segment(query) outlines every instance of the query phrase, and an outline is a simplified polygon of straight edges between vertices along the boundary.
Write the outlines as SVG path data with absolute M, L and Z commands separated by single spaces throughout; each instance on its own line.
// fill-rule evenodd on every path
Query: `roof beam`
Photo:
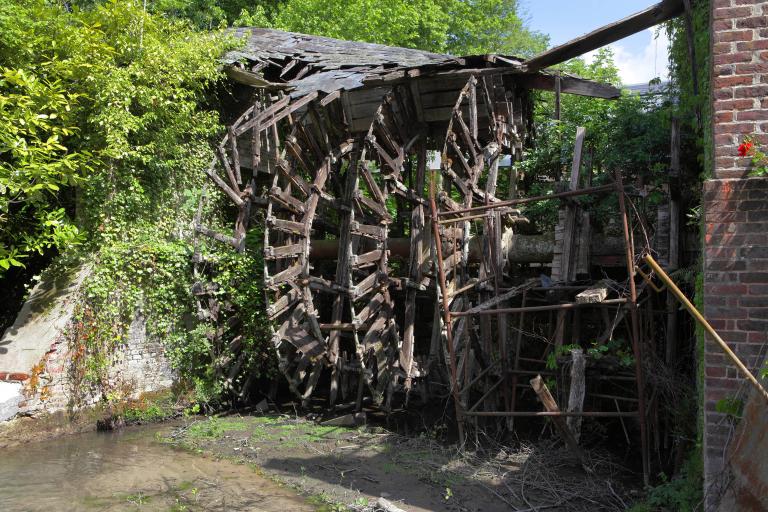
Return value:
M 602 27 L 582 36 L 546 51 L 523 63 L 528 72 L 534 72 L 563 62 L 614 42 L 673 18 L 683 13 L 684 5 L 682 0 L 664 0 L 659 3 L 621 20 Z
M 621 93 L 620 89 L 607 84 L 600 83 L 569 76 L 560 76 L 560 89 L 562 93 L 566 93 L 605 99 L 615 99 L 620 97 Z M 553 75 L 537 73 L 525 73 L 527 74 L 511 75 L 511 78 L 524 88 L 555 91 L 557 78 Z

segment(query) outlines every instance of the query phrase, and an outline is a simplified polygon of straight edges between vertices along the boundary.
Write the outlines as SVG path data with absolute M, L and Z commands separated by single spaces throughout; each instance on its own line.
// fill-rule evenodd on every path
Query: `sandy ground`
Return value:
M 633 483 L 636 477 L 624 471 L 606 455 L 590 454 L 591 476 L 576 465 L 573 457 L 555 441 L 521 446 L 514 450 L 493 444 L 482 453 L 457 450 L 456 446 L 446 446 L 424 435 L 406 437 L 374 427 L 350 428 L 320 425 L 302 418 L 284 415 L 236 416 L 193 420 L 173 433 L 167 441 L 199 453 L 223 457 L 237 462 L 255 465 L 268 475 L 295 488 L 326 506 L 323 510 L 376 510 L 374 504 L 381 496 L 408 512 L 451 511 L 567 510 L 571 511 L 624 510 L 641 495 Z

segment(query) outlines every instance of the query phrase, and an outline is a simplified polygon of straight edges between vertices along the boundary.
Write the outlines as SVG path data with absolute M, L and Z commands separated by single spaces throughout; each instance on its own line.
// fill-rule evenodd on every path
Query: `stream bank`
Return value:
M 597 451 L 589 451 L 590 475 L 576 467 L 572 455 L 556 442 L 519 443 L 514 449 L 485 440 L 483 452 L 459 451 L 455 445 L 445 446 L 427 434 L 404 436 L 372 426 L 348 427 L 319 424 L 298 416 L 274 415 L 226 416 L 192 420 L 180 426 L 169 435 L 166 442 L 197 454 L 227 459 L 234 462 L 255 465 L 276 481 L 287 484 L 331 511 L 344 510 L 373 511 L 380 496 L 409 512 L 445 511 L 488 512 L 537 509 L 578 511 L 625 510 L 641 497 L 641 477 L 628 472 L 608 454 Z

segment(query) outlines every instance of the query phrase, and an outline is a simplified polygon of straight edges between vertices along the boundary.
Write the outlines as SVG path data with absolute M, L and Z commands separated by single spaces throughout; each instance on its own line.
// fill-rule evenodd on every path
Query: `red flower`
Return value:
M 738 152 L 739 156 L 744 157 L 749 153 L 753 146 L 753 142 L 745 142 L 738 146 Z

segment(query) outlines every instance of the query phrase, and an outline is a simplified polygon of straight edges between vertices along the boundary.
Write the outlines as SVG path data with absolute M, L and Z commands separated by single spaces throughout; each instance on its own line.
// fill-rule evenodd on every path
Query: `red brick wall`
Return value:
M 768 1 L 750 0 L 712 0 L 712 85 L 714 148 L 713 179 L 704 184 L 703 204 L 705 215 L 704 285 L 704 313 L 737 355 L 753 370 L 761 364 L 758 358 L 768 337 L 768 178 L 749 178 L 749 159 L 738 157 L 737 148 L 747 134 L 768 146 Z M 718 400 L 738 396 L 744 381 L 713 341 L 708 339 L 705 346 L 704 421 L 704 460 L 708 510 L 713 510 L 718 497 L 727 444 L 732 436 L 732 427 L 726 416 L 715 411 Z
M 712 0 L 712 27 L 713 99 L 715 150 L 715 178 L 733 178 L 742 177 L 746 174 L 745 159 L 738 158 L 736 150 L 745 135 L 754 133 L 757 140 L 768 145 L 768 1 L 748 0 Z

